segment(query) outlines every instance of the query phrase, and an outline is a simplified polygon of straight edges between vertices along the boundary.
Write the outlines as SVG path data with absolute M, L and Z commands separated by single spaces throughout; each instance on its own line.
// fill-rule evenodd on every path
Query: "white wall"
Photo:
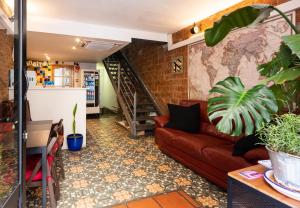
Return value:
M 101 108 L 103 107 L 107 108 L 111 110 L 115 110 L 118 106 L 117 97 L 114 89 L 108 75 L 104 66 L 103 63 L 98 63 L 97 66 L 98 71 L 99 69 L 100 75 L 100 104 Z
M 67 149 L 67 144 L 66 139 L 67 135 L 72 134 L 72 127 L 73 117 L 72 112 L 75 104 L 77 103 L 76 124 L 76 132 L 83 134 L 83 147 L 87 146 L 86 145 L 86 88 L 61 88 L 57 87 L 49 88 L 36 87 L 32 88 L 29 88 L 27 95 L 29 101 L 30 107 L 31 117 L 33 121 L 44 120 L 52 120 L 54 124 L 62 118 L 63 119 L 65 140 L 64 142 L 63 149 Z M 11 99 L 13 99 L 13 90 L 14 89 L 10 88 L 9 93 Z

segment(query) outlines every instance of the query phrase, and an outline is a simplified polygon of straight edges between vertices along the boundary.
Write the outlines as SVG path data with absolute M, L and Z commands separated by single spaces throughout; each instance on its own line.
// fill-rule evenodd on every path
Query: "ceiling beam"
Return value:
M 27 22 L 28 31 L 37 32 L 52 33 L 56 34 L 69 35 L 83 37 L 96 38 L 113 40 L 120 41 L 131 42 L 131 39 L 134 38 L 144 39 L 158 41 L 167 42 L 167 33 L 160 33 L 141 30 L 137 30 L 117 27 L 112 27 L 100 25 L 71 21 L 52 18 L 36 16 L 28 16 L 28 24 Z

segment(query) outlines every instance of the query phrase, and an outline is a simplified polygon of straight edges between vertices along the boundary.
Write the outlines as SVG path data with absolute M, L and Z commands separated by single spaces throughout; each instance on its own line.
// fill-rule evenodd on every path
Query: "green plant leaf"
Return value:
M 296 66 L 288 69 L 282 70 L 274 75 L 265 80 L 264 82 L 267 83 L 271 81 L 272 81 L 276 84 L 282 84 L 288 81 L 290 81 L 298 79 L 300 76 L 300 66 Z
M 77 116 L 76 115 L 77 109 L 77 103 L 76 103 L 73 109 L 73 117 Z
M 236 10 L 229 14 L 224 16 L 218 21 L 214 23 L 213 27 L 206 30 L 204 35 L 205 37 L 205 41 L 207 46 L 213 46 L 217 44 L 225 38 L 228 33 L 232 30 L 236 28 L 240 28 L 248 26 L 251 24 L 261 22 L 268 17 L 270 13 L 273 9 L 273 7 L 269 5 L 253 5 L 251 6 L 247 6 Z
M 270 62 L 263 64 L 259 65 L 258 68 L 257 67 L 259 73 L 263 76 L 269 77 L 274 75 L 282 69 L 287 69 L 292 66 L 294 66 L 293 61 L 294 63 L 295 58 L 296 57 L 292 55 L 292 51 L 291 50 L 286 44 L 282 43 L 280 46 L 279 52 L 276 53 L 274 57 Z
M 258 130 L 258 134 L 265 145 L 269 147 L 270 149 L 295 155 L 300 155 L 300 136 L 299 132 L 300 128 L 300 116 L 295 114 L 287 113 L 282 115 L 275 117 L 271 123 L 265 124 L 262 128 Z
M 277 112 L 278 109 L 275 98 L 271 90 L 264 85 L 257 85 L 250 89 L 246 90 L 239 77 L 229 77 L 224 80 L 219 82 L 210 90 L 210 94 L 218 93 L 218 96 L 208 100 L 208 111 L 209 119 L 212 121 L 216 119 L 220 119 L 217 124 L 217 129 L 223 133 L 230 134 L 234 136 L 238 136 L 244 133 L 248 135 L 252 134 L 256 128 L 257 130 L 262 126 L 263 122 L 270 122 L 272 115 L 270 114 Z
M 73 131 L 74 136 L 76 133 L 76 122 L 75 118 L 77 110 L 77 103 L 76 103 L 73 109 L 73 126 L 72 124 Z
M 300 34 L 298 34 L 294 35 L 286 36 L 282 38 L 284 42 L 285 43 L 287 44 L 292 51 L 292 52 L 298 56 L 299 59 L 300 57 Z
M 271 86 L 270 88 L 275 96 L 279 110 L 279 111 L 286 110 L 293 111 L 298 108 L 300 107 L 300 80 L 292 80 L 294 81 L 289 81 L 285 83 L 282 85 L 276 84 Z
M 74 118 L 72 125 L 73 134 L 75 135 L 76 133 L 76 122 Z

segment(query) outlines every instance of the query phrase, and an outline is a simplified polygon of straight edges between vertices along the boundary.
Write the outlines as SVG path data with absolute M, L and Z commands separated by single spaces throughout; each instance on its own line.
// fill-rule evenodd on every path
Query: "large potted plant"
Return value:
M 73 134 L 69 134 L 67 137 L 67 141 L 68 149 L 71 151 L 79 151 L 82 147 L 83 139 L 83 135 L 78 133 L 76 133 L 76 117 L 77 107 L 77 103 L 76 103 L 73 109 L 73 125 L 72 123 Z
M 258 132 L 269 153 L 270 158 L 273 166 L 274 176 L 279 183 L 283 184 L 291 189 L 300 191 L 300 179 L 299 175 L 300 171 L 300 116 L 294 114 L 288 113 L 275 117 L 271 123 L 265 124 L 263 126 Z
M 283 37 L 280 48 L 271 61 L 258 66 L 257 69 L 261 75 L 265 77 L 259 84 L 249 89 L 245 89 L 243 84 L 239 77 L 229 77 L 224 80 L 217 83 L 210 91 L 211 98 L 208 101 L 208 114 L 211 121 L 215 120 L 219 131 L 235 136 L 243 135 L 249 135 L 259 131 L 264 141 L 269 152 L 276 179 L 280 182 L 286 185 L 300 190 L 300 158 L 298 157 L 300 153 L 299 122 L 299 116 L 292 114 L 283 115 L 284 112 L 293 112 L 299 109 L 300 103 L 299 95 L 300 91 L 300 35 L 295 25 L 281 11 L 274 7 L 269 5 L 255 5 L 242 8 L 222 17 L 219 21 L 214 23 L 213 27 L 205 31 L 205 41 L 207 46 L 214 46 L 224 39 L 231 30 L 257 24 L 263 22 L 269 15 L 271 11 L 277 11 L 287 22 L 296 34 Z M 274 119 L 275 114 L 282 115 Z

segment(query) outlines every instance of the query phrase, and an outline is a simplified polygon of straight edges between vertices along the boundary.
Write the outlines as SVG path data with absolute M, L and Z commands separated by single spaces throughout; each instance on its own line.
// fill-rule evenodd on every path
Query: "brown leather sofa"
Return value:
M 256 164 L 258 160 L 267 159 L 268 155 L 264 147 L 261 147 L 248 151 L 243 157 L 239 156 L 232 156 L 233 147 L 235 142 L 239 140 L 239 137 L 234 137 L 218 132 L 214 124 L 211 124 L 207 115 L 207 101 L 191 100 L 184 100 L 179 104 L 182 105 L 187 106 L 198 103 L 200 104 L 200 116 L 201 120 L 200 125 L 200 132 L 196 134 L 192 134 L 178 130 L 163 127 L 168 121 L 168 116 L 159 116 L 155 118 L 156 125 L 155 136 L 155 140 L 160 150 L 194 171 L 200 175 L 205 177 L 219 186 L 226 189 L 227 185 L 227 173 L 231 171 L 250 166 Z

